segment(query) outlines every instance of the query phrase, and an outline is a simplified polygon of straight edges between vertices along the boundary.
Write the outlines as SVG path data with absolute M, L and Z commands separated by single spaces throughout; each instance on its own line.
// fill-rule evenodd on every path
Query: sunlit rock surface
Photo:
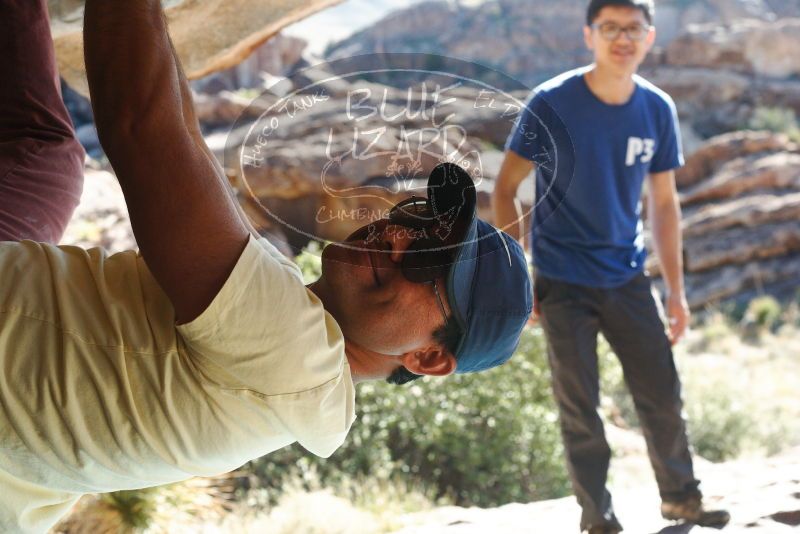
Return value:
M 300 20 L 321 9 L 336 4 L 341 0 L 164 0 L 171 36 L 189 78 L 193 79 L 236 65 L 246 58 L 253 50 L 286 26 Z M 62 76 L 72 87 L 84 94 L 88 94 L 83 57 L 82 40 L 83 2 L 79 0 L 49 0 L 48 4 L 51 15 L 51 23 L 59 69 Z

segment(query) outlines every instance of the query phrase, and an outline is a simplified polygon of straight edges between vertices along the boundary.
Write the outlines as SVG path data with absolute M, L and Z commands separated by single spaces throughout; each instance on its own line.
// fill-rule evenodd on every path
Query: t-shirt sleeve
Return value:
M 676 108 L 673 101 L 669 97 L 665 95 L 665 104 L 668 109 L 667 113 L 662 113 L 662 117 L 657 149 L 650 166 L 649 172 L 654 173 L 668 171 L 683 166 L 684 162 L 679 124 Z
M 251 237 L 228 279 L 207 309 L 193 321 L 177 326 L 177 330 L 192 357 L 207 379 L 225 388 L 250 390 L 258 395 L 293 437 L 309 451 L 323 457 L 330 456 L 343 442 L 355 417 L 354 402 L 355 391 L 344 351 L 344 338 L 338 325 L 325 310 L 317 297 L 304 286 L 299 269 L 268 242 Z
M 544 149 L 543 135 L 540 116 L 542 109 L 546 106 L 542 97 L 535 92 L 532 92 L 525 105 L 518 116 L 513 128 L 505 144 L 505 149 L 510 150 L 522 157 L 535 162 Z
M 345 364 L 343 373 L 337 378 L 312 390 L 296 394 L 270 396 L 266 400 L 271 410 L 294 437 L 306 450 L 318 456 L 327 458 L 343 443 L 355 418 L 355 391 L 349 366 Z
M 299 272 L 278 252 L 251 236 L 237 263 L 222 288 L 205 311 L 191 322 L 177 326 L 177 331 L 189 350 L 201 363 L 209 363 L 204 369 L 221 383 L 232 380 L 265 396 L 291 394 L 311 390 L 341 376 L 345 365 L 344 340 L 338 325 L 324 309 L 318 298 L 304 286 Z

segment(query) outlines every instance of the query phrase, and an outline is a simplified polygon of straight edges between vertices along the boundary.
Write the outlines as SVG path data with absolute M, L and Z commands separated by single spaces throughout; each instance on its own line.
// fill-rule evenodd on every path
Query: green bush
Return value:
M 782 313 L 782 309 L 781 305 L 774 297 L 768 296 L 761 296 L 751 300 L 745 313 L 744 320 L 766 330 L 772 329 L 777 323 L 781 317 Z
M 698 455 L 712 462 L 719 462 L 735 458 L 746 449 L 750 440 L 756 439 L 753 434 L 758 432 L 758 423 L 739 399 L 739 393 L 722 383 L 708 382 L 701 386 L 698 382 L 693 384 L 687 384 L 685 398 L 688 417 L 688 431 L 691 444 Z
M 322 246 L 319 242 L 313 241 L 298 255 L 294 259 L 295 263 L 300 267 L 304 277 L 304 283 L 309 284 L 317 280 L 321 274 L 321 254 Z
M 160 488 L 146 488 L 135 490 L 125 490 L 108 493 L 102 495 L 102 500 L 118 513 L 122 524 L 129 529 L 143 529 L 149 526 L 153 518 L 156 508 L 156 499 Z
M 731 326 L 734 326 L 738 324 L 743 320 L 746 313 L 747 312 L 748 302 L 738 300 L 736 301 L 731 301 L 718 304 L 716 307 L 710 307 L 711 313 L 718 311 L 728 321 Z
M 794 111 L 790 108 L 772 107 L 756 107 L 748 123 L 748 128 L 756 130 L 766 130 L 778 133 L 784 133 L 794 140 L 800 140 L 800 128 Z
M 264 486 L 275 489 L 275 496 L 288 477 L 301 478 L 312 471 L 324 484 L 336 487 L 346 479 L 357 479 L 368 476 L 382 480 L 404 480 L 440 498 L 444 497 L 459 505 L 493 506 L 515 501 L 524 502 L 567 495 L 568 486 L 544 346 L 544 339 L 540 332 L 527 330 L 523 335 L 518 351 L 509 363 L 493 370 L 475 375 L 457 375 L 443 379 L 425 378 L 406 386 L 396 386 L 381 382 L 360 384 L 357 393 L 358 417 L 344 445 L 328 460 L 316 458 L 295 445 L 253 462 L 248 466 Z

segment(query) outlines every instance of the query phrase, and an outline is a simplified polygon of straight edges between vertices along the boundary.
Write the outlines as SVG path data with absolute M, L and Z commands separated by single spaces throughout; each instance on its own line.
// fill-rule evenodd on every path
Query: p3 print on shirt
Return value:
M 655 143 L 654 139 L 648 138 L 641 138 L 633 136 L 628 138 L 626 153 L 626 166 L 633 166 L 636 162 L 638 157 L 641 163 L 648 163 L 652 158 L 654 154 Z

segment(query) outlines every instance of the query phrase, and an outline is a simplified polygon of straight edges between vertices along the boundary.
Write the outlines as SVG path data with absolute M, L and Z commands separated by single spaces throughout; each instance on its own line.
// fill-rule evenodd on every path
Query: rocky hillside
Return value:
M 490 0 L 473 6 L 456 1 L 433 1 L 421 3 L 393 13 L 371 27 L 329 47 L 324 56 L 328 60 L 360 54 L 383 52 L 432 52 L 481 62 L 502 71 L 527 84 L 534 85 L 563 70 L 591 60 L 584 47 L 581 35 L 587 1 L 583 0 L 563 0 L 556 2 L 521 0 Z M 749 19 L 771 22 L 783 18 L 800 16 L 800 3 L 796 0 L 658 0 L 655 21 L 658 32 L 657 44 L 663 46 L 671 42 L 691 25 L 710 23 L 725 25 L 741 19 Z
M 800 61 L 796 52 L 800 44 L 800 0 L 660 0 L 656 11 L 657 45 L 642 73 L 674 96 L 684 123 L 687 148 L 691 151 L 699 139 L 743 127 L 759 106 L 785 107 L 800 113 Z M 329 47 L 324 59 L 330 61 L 362 54 L 389 52 L 426 52 L 477 62 L 498 72 L 484 72 L 485 81 L 500 88 L 510 79 L 530 87 L 558 73 L 591 60 L 581 39 L 586 0 L 563 0 L 556 2 L 521 0 L 488 0 L 482 3 L 450 1 L 428 1 L 394 12 L 367 29 Z M 210 93 L 247 87 L 258 88 L 273 84 L 278 76 L 308 65 L 302 58 L 303 42 L 285 36 L 281 45 L 258 46 L 283 27 L 339 0 L 289 0 L 271 3 L 268 10 L 256 0 L 194 2 L 168 0 L 172 37 L 191 79 L 229 68 L 227 72 L 199 82 L 196 89 Z M 86 94 L 79 29 L 82 11 L 82 0 L 49 0 L 60 71 L 71 86 Z M 214 32 L 196 32 L 197 25 L 216 28 Z
M 585 2 L 581 0 L 535 4 L 521 0 L 491 0 L 471 7 L 452 2 L 425 2 L 394 14 L 329 49 L 330 64 L 308 68 L 302 39 L 278 36 L 257 49 L 244 63 L 195 82 L 197 111 L 213 149 L 228 170 L 252 219 L 279 242 L 297 250 L 311 239 L 341 239 L 361 224 L 383 214 L 392 202 L 415 192 L 422 178 L 445 154 L 479 169 L 479 208 L 483 217 L 490 218 L 489 199 L 502 156 L 500 150 L 515 114 L 504 112 L 503 106 L 521 101 L 532 84 L 589 59 L 579 38 Z M 656 21 L 660 42 L 643 73 L 673 96 L 682 119 L 687 165 L 678 176 L 684 219 L 684 253 L 690 302 L 695 309 L 722 299 L 747 298 L 764 290 L 788 297 L 800 283 L 800 152 L 787 137 L 766 132 L 737 133 L 761 110 L 774 107 L 800 112 L 800 17 L 800 0 L 784 2 L 760 0 L 659 1 Z M 491 105 L 479 86 L 462 86 L 434 101 L 433 82 L 385 77 L 364 80 L 342 75 L 340 66 L 371 67 L 361 59 L 346 59 L 351 53 L 431 51 L 485 63 L 468 72 L 467 63 L 444 63 L 444 68 L 510 91 Z M 79 124 L 78 133 L 86 146 L 99 149 L 91 124 Z M 258 165 L 241 165 L 247 145 L 264 155 Z M 531 187 L 523 187 L 523 204 L 531 204 Z M 262 147 L 257 140 L 259 131 L 267 133 Z M 255 101 L 251 98 L 265 87 L 270 88 Z M 255 88 L 251 95 L 241 92 L 241 88 Z M 657 273 L 658 267 L 651 259 L 650 268 Z
M 764 132 L 739 132 L 712 138 L 688 158 L 685 166 L 676 174 L 683 213 L 684 258 L 689 306 L 696 308 L 723 299 L 735 297 L 744 300 L 763 292 L 790 297 L 800 284 L 800 148 L 785 137 Z M 657 273 L 658 267 L 651 254 L 650 271 Z
M 739 128 L 747 123 L 754 109 L 759 106 L 786 106 L 800 112 L 799 86 L 795 80 L 800 72 L 796 51 L 800 46 L 800 21 L 790 18 L 800 16 L 800 1 L 758 0 L 662 0 L 657 3 L 655 22 L 658 31 L 657 46 L 642 73 L 673 95 L 688 129 L 686 136 L 690 143 L 699 135 L 703 138 Z M 392 14 L 373 26 L 331 46 L 325 56 L 329 60 L 360 54 L 387 52 L 420 52 L 433 53 L 479 62 L 532 87 L 558 73 L 591 61 L 582 39 L 586 1 L 568 0 L 556 2 L 531 2 L 527 0 L 490 0 L 474 7 L 441 1 L 426 2 Z M 487 80 L 496 85 L 498 80 Z
M 698 136 L 702 138 L 737 129 L 752 123 L 754 115 L 759 109 L 770 108 L 787 109 L 800 116 L 800 61 L 795 51 L 800 47 L 800 18 L 788 18 L 775 22 L 765 22 L 752 19 L 743 19 L 726 25 L 712 24 L 690 26 L 688 30 L 652 56 L 652 60 L 643 71 L 644 76 L 673 96 L 690 141 Z

